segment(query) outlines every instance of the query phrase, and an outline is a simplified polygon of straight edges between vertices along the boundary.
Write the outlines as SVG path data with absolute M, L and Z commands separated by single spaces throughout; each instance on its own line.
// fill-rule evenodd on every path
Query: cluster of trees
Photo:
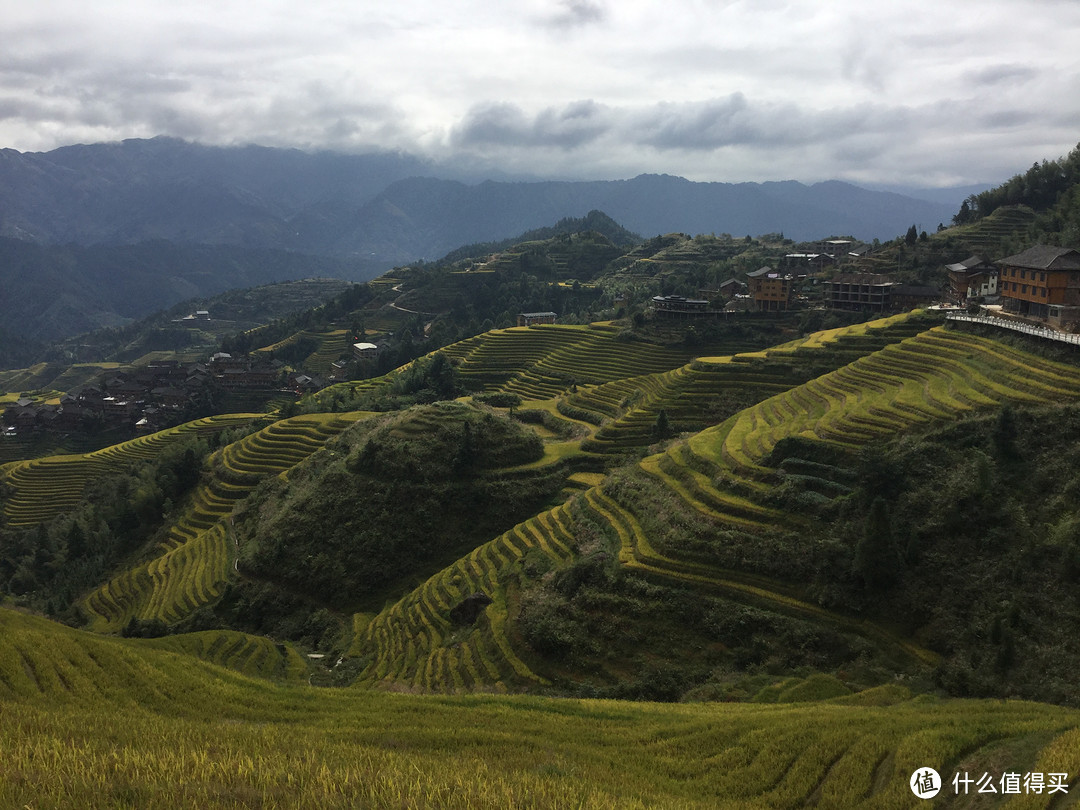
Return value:
M 1080 600 L 1076 596 L 1080 573 L 1080 489 L 1070 471 L 1080 459 L 1080 407 L 1048 406 L 1014 411 L 1008 406 L 994 415 L 974 418 L 844 460 L 831 448 L 792 447 L 784 452 L 796 454 L 778 463 L 789 471 L 782 506 L 816 516 L 829 535 L 820 539 L 822 566 L 808 568 L 800 574 L 822 602 L 889 622 L 904 620 L 903 633 L 919 635 L 945 658 L 936 675 L 938 684 L 954 694 L 978 696 L 1015 696 L 1080 705 L 1080 694 L 1072 674 L 1077 664 L 1068 632 L 1080 619 Z
M 203 439 L 195 438 L 168 448 L 151 461 L 141 463 L 128 470 L 97 478 L 86 490 L 79 507 L 31 530 L 0 525 L 0 592 L 17 597 L 19 603 L 74 621 L 79 617 L 71 604 L 86 590 L 101 583 L 123 561 L 136 553 L 159 532 L 199 481 L 204 460 L 215 447 L 240 437 L 243 432 L 237 429 Z
M 998 187 L 970 196 L 963 202 L 959 211 L 953 218 L 953 223 L 957 225 L 967 224 L 987 216 L 1002 206 L 1026 205 L 1037 211 L 1043 211 L 1052 207 L 1059 202 L 1061 195 L 1080 183 L 1080 144 L 1066 156 L 1057 160 L 1046 160 L 1034 164 L 1026 173 L 1017 175 Z
M 249 497 L 235 523 L 241 545 L 241 570 L 250 576 L 279 584 L 284 590 L 344 610 L 377 608 L 385 599 L 534 513 L 563 484 L 560 470 L 543 470 L 532 476 L 499 477 L 487 471 L 540 458 L 543 445 L 533 432 L 503 416 L 453 402 L 418 407 L 363 424 L 341 435 L 330 457 L 317 459 L 294 470 L 287 484 L 276 478 L 264 483 Z
M 361 283 L 353 285 L 321 306 L 312 308 L 274 321 L 260 328 L 226 337 L 221 344 L 221 351 L 233 354 L 245 354 L 255 349 L 275 343 L 304 330 L 320 330 L 336 320 L 348 317 L 375 296 L 368 283 Z

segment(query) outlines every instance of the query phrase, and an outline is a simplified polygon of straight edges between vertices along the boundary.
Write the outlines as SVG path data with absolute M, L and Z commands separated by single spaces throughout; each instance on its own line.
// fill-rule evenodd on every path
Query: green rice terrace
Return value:
M 493 329 L 375 380 L 337 385 L 301 403 L 299 416 L 240 414 L 205 419 L 92 453 L 17 461 L 0 466 L 1 540 L 23 556 L 0 558 L 0 584 L 13 606 L 36 604 L 34 542 L 49 544 L 50 564 L 78 564 L 91 483 L 154 463 L 187 438 L 244 427 L 206 455 L 183 495 L 89 588 L 49 603 L 75 629 L 23 612 L 0 608 L 0 740 L 12 755 L 0 767 L 1 806 L 528 807 L 905 807 L 918 805 L 908 782 L 916 768 L 936 767 L 954 804 L 953 773 L 1080 773 L 1079 666 L 1080 492 L 1080 364 L 1028 342 L 964 330 L 916 312 L 798 337 L 770 348 L 645 344 L 609 324 Z M 1021 791 L 1002 806 L 1060 807 L 1065 795 Z
M 1025 773 L 1074 774 L 1080 766 L 1080 717 L 1073 711 L 1035 703 L 915 698 L 898 685 L 835 697 L 824 684 L 782 684 L 774 691 L 778 702 L 665 704 L 480 695 L 436 698 L 356 689 L 326 690 L 296 684 L 288 653 L 274 655 L 262 647 L 237 664 L 243 638 L 171 637 L 167 643 L 102 637 L 0 609 L 0 693 L 5 721 L 0 727 L 5 754 L 0 800 L 6 807 L 252 807 L 344 808 L 369 807 L 493 808 L 724 807 L 916 807 L 909 775 L 929 765 L 943 774 Z M 1011 807 L 1057 806 L 1045 792 L 1012 797 Z

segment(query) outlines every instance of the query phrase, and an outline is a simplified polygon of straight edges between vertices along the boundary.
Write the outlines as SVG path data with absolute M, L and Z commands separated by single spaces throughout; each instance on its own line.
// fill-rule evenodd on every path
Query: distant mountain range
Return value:
M 631 230 L 649 236 L 665 232 L 751 234 L 778 233 L 800 241 L 841 234 L 866 239 L 896 237 L 914 223 L 928 231 L 949 220 L 959 206 L 866 189 L 835 181 L 808 186 L 794 181 L 763 183 L 701 183 L 664 175 L 643 175 L 630 180 L 574 182 L 464 182 L 433 177 L 450 173 L 434 163 L 400 153 L 353 155 L 260 147 L 209 147 L 165 137 L 103 144 L 68 146 L 44 154 L 0 150 L 0 235 L 45 244 L 134 244 L 153 239 L 274 249 L 363 260 L 371 272 L 419 259 L 435 259 L 466 243 L 503 239 L 566 217 L 580 217 L 598 208 Z
M 102 327 L 118 326 L 190 298 L 211 296 L 232 289 L 314 277 L 354 279 L 365 277 L 353 261 L 328 256 L 312 256 L 262 248 L 246 248 L 230 245 L 188 245 L 155 239 L 135 245 L 39 245 L 22 240 L 0 237 L 0 366 L 17 361 L 37 346 Z

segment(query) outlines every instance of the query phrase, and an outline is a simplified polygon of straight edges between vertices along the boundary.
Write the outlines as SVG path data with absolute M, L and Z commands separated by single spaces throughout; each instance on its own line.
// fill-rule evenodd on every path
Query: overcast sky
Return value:
M 239 0 L 38 0 L 4 4 L 0 27 L 0 146 L 36 152 L 64 145 L 164 134 L 215 144 L 249 143 L 356 151 L 389 148 L 537 176 L 611 179 L 658 171 L 701 180 L 737 181 L 846 179 L 853 182 L 940 186 L 1002 181 L 1038 160 L 1066 155 L 1080 139 L 1080 3 L 1075 0 L 819 0 L 815 2 L 670 0 L 664 3 L 633 0 L 401 0 L 395 2 Z

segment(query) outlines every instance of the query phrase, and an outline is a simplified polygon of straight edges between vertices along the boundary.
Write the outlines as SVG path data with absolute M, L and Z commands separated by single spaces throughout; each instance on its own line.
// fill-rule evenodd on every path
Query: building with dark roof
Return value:
M 539 312 L 519 313 L 517 320 L 517 326 L 530 326 L 538 324 L 553 324 L 556 322 L 557 314 L 551 310 L 546 312 Z
M 882 312 L 892 310 L 903 310 L 934 303 L 941 298 L 940 291 L 934 287 L 896 283 L 891 276 L 883 274 L 850 273 L 837 275 L 823 282 L 823 296 L 825 304 L 831 308 L 838 309 Z
M 998 285 L 1004 311 L 1019 316 L 1045 321 L 1059 328 L 1068 323 L 1080 322 L 1080 252 L 1075 249 L 1038 245 L 1018 254 L 999 260 L 1000 273 Z
M 702 299 L 690 299 L 683 296 L 673 295 L 655 296 L 650 300 L 657 315 L 665 317 L 689 317 L 709 314 L 709 301 Z
M 981 255 L 973 255 L 961 262 L 945 265 L 950 281 L 949 295 L 954 303 L 962 304 L 971 299 L 997 295 L 999 270 L 995 264 Z

